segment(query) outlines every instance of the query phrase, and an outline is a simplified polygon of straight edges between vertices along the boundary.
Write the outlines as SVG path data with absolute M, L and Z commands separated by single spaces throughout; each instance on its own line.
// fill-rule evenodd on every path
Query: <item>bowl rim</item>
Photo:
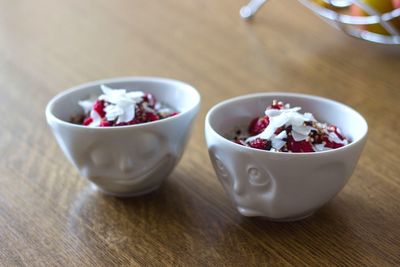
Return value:
M 260 92 L 237 96 L 222 101 L 213 106 L 207 113 L 205 118 L 206 132 L 209 128 L 219 140 L 228 145 L 232 146 L 232 145 L 238 149 L 243 149 L 246 151 L 253 153 L 260 153 L 285 157 L 288 156 L 288 157 L 309 156 L 336 153 L 339 151 L 344 151 L 350 149 L 367 138 L 368 132 L 368 124 L 366 120 L 359 112 L 347 105 L 338 101 L 323 97 L 314 95 L 300 93 L 284 92 L 274 91 L 272 92 Z M 228 139 L 221 135 L 212 127 L 210 122 L 210 118 L 217 109 L 230 103 L 248 99 L 260 97 L 266 96 L 286 96 L 298 98 L 303 98 L 310 99 L 316 101 L 329 102 L 343 107 L 353 112 L 358 115 L 361 120 L 365 125 L 365 131 L 359 139 L 339 148 L 329 150 L 312 152 L 299 152 L 293 153 L 283 152 L 279 152 L 257 149 L 252 148 L 238 144 Z
M 90 130 L 113 131 L 124 129 L 140 128 L 145 127 L 156 124 L 163 123 L 167 121 L 175 120 L 181 117 L 195 109 L 199 107 L 201 100 L 201 96 L 197 89 L 193 86 L 185 82 L 179 80 L 168 78 L 153 76 L 125 76 L 123 77 L 118 77 L 96 80 L 87 82 L 70 87 L 60 92 L 51 98 L 47 104 L 45 110 L 45 115 L 48 122 L 53 121 L 57 123 L 65 126 L 77 128 Z M 174 83 L 179 84 L 186 87 L 194 93 L 195 97 L 193 105 L 185 111 L 178 114 L 177 115 L 160 120 L 149 122 L 132 125 L 128 125 L 109 127 L 90 127 L 83 125 L 75 124 L 68 121 L 63 120 L 59 118 L 53 114 L 53 109 L 56 102 L 60 99 L 75 92 L 87 89 L 87 88 L 103 84 L 117 83 L 118 82 L 157 82 L 173 84 Z

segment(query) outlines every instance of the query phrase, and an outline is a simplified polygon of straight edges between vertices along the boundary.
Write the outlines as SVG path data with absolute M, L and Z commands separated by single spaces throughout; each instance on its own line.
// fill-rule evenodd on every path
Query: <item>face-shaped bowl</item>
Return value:
M 225 190 L 230 196 L 240 213 L 245 216 L 262 216 L 274 220 L 290 221 L 307 217 L 335 196 L 345 185 L 353 171 L 366 141 L 368 128 L 365 120 L 359 113 L 347 106 L 332 100 L 314 96 L 300 94 L 278 93 L 262 93 L 243 96 L 227 100 L 214 106 L 207 114 L 205 124 L 205 133 L 210 157 L 216 173 Z M 225 138 L 236 127 L 247 125 L 253 118 L 261 115 L 265 109 L 275 99 L 280 100 L 286 103 L 303 108 L 301 112 L 311 112 L 319 121 L 331 123 L 338 126 L 346 136 L 352 140 L 351 144 L 335 150 L 311 153 L 282 153 L 259 150 L 239 145 Z
M 197 91 L 191 86 L 182 82 L 168 79 L 145 77 L 126 77 L 92 82 L 69 89 L 54 97 L 48 104 L 46 110 L 46 118 L 59 145 L 66 156 L 79 171 L 82 176 L 86 177 L 103 191 L 110 194 L 120 196 L 131 196 L 144 194 L 158 188 L 162 182 L 172 171 L 181 157 L 189 137 L 192 124 L 199 109 L 200 97 Z M 180 113 L 176 116 L 153 122 L 129 126 L 91 128 L 70 123 L 71 117 L 83 112 L 77 101 L 88 99 L 92 94 L 100 95 L 102 83 L 112 88 L 121 88 L 146 92 L 155 95 L 156 99 L 164 103 Z

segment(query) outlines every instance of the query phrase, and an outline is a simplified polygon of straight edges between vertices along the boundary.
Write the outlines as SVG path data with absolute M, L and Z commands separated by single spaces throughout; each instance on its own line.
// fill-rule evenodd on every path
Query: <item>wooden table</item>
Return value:
M 1 115 L 0 148 L 0 264 L 6 266 L 30 266 L 201 265 L 247 266 L 252 265 L 376 265 L 400 265 L 400 47 L 372 44 L 351 38 L 332 28 L 294 0 L 270 1 L 250 23 L 239 19 L 238 10 L 245 0 L 161 1 L 129 0 L 68 0 L 63 1 L 51 0 L 0 0 L 0 109 Z M 370 128 L 368 142 L 353 176 L 342 192 L 313 216 L 303 221 L 288 223 L 274 223 L 261 219 L 243 217 L 236 211 L 217 180 L 209 161 L 203 134 L 204 118 L 208 109 L 218 102 L 230 97 L 261 91 L 283 91 L 316 94 L 343 102 L 355 108 L 366 117 Z M 202 94 L 202 105 L 191 140 L 180 163 L 159 191 L 133 199 L 118 199 L 96 192 L 86 180 L 82 179 L 62 154 L 45 122 L 44 109 L 49 99 L 66 88 L 87 81 L 118 76 L 134 76 L 139 75 L 165 76 L 183 80 L 194 85 Z

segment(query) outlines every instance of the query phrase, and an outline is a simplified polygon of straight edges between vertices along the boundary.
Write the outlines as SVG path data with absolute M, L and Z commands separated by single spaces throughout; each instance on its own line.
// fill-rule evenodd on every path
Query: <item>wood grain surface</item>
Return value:
M 239 19 L 238 10 L 245 0 L 169 0 L 157 1 L 135 0 L 0 0 L 0 112 L 1 116 L 0 147 L 0 264 L 4 266 L 108 266 L 121 265 L 166 266 L 245 266 L 264 265 L 293 266 L 400 266 L 400 48 L 369 43 L 351 38 L 329 26 L 294 0 L 270 1 L 250 23 Z M 260 218 L 245 218 L 236 211 L 217 180 L 209 160 L 203 134 L 204 118 L 210 107 L 224 99 L 248 93 L 278 91 L 310 93 L 338 100 L 353 107 L 365 116 L 369 124 L 369 139 L 354 174 L 342 192 L 314 215 L 302 221 L 289 223 L 273 223 Z M 202 94 L 202 106 L 188 147 L 179 165 L 159 190 L 143 197 L 124 199 L 113 198 L 97 192 L 80 176 L 63 155 L 45 122 L 44 110 L 49 99 L 66 88 L 88 81 L 119 76 L 140 76 L 172 77 L 193 84 Z

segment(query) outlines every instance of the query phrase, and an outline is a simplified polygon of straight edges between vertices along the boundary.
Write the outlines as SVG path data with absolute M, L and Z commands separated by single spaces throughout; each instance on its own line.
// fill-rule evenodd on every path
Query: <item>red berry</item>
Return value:
M 334 149 L 339 148 L 344 146 L 343 144 L 337 143 L 329 140 L 329 139 L 326 135 L 325 137 L 324 135 L 323 140 L 325 143 L 325 147 L 331 148 Z
M 94 104 L 93 107 L 94 110 L 98 113 L 101 118 L 105 117 L 104 106 L 104 101 L 97 100 Z
M 283 109 L 284 105 L 283 106 L 283 102 L 275 100 L 273 100 L 272 105 L 268 108 L 271 109 L 279 109 L 277 110 Z
M 256 135 L 262 132 L 269 124 L 269 117 L 267 116 L 263 116 L 265 117 L 254 118 L 251 122 L 248 129 L 250 135 Z
M 101 121 L 99 126 L 102 127 L 108 127 L 113 125 L 110 123 L 110 122 L 106 120 L 103 120 Z
M 141 123 L 141 121 L 139 119 L 135 118 L 132 120 L 127 124 L 132 125 L 133 125 Z
M 84 119 L 83 124 L 84 125 L 86 126 L 93 122 L 93 119 L 90 117 L 88 117 Z
M 305 140 L 301 141 L 295 141 L 292 136 L 288 136 L 287 146 L 289 151 L 296 152 L 314 152 L 313 148 L 310 142 L 309 142 Z
M 145 121 L 154 121 L 159 120 L 159 116 L 158 115 L 151 112 L 146 112 L 145 115 Z
M 173 112 L 167 117 L 171 117 L 175 116 L 179 114 L 179 112 Z
M 248 145 L 253 148 L 264 150 L 270 150 L 271 146 L 271 144 L 268 140 L 258 138 L 250 142 L 249 143 Z
M 280 134 L 285 128 L 284 126 L 277 128 L 274 133 L 276 135 Z

